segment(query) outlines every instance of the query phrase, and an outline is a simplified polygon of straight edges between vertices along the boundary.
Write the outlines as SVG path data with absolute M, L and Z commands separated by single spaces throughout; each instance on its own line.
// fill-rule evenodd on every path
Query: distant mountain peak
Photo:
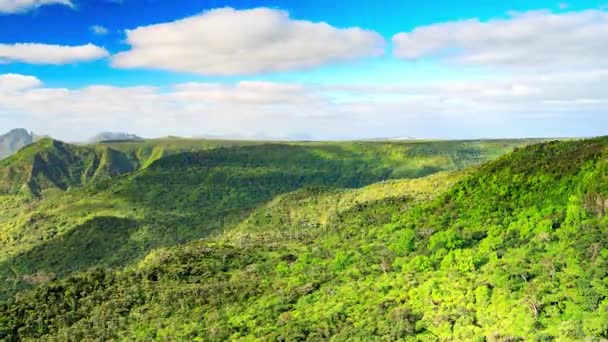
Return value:
M 7 157 L 15 153 L 22 148 L 33 143 L 36 139 L 36 136 L 34 134 L 23 128 L 15 128 L 6 133 L 7 134 L 0 135 L 0 159 Z
M 15 128 L 11 130 L 6 134 L 30 134 L 29 131 L 24 128 Z

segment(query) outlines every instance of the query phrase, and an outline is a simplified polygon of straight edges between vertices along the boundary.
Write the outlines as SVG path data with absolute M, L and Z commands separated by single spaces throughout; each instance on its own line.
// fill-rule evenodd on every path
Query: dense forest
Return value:
M 575 141 L 523 141 L 283 143 L 148 141 L 75 146 L 45 139 L 0 162 L 0 246 L 5 253 L 0 257 L 0 340 L 64 341 L 99 340 L 271 340 L 538 341 L 598 341 L 608 338 L 608 137 Z

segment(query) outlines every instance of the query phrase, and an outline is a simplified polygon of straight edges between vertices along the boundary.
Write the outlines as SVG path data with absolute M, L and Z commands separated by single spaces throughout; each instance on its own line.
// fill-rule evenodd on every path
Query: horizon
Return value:
M 242 136 L 203 135 L 195 136 L 182 136 L 169 134 L 160 136 L 144 136 L 129 132 L 107 131 L 101 131 L 83 140 L 67 140 L 56 137 L 40 132 L 36 132 L 23 127 L 15 127 L 6 132 L 0 132 L 0 137 L 7 135 L 12 132 L 22 130 L 41 139 L 48 138 L 72 144 L 81 144 L 115 142 L 135 142 L 144 140 L 169 140 L 173 139 L 194 140 L 218 140 L 252 142 L 358 142 L 439 142 L 448 141 L 459 142 L 474 141 L 529 140 L 567 140 L 571 139 L 580 140 L 592 139 L 604 137 L 608 135 L 586 136 L 532 136 L 510 137 L 476 137 L 455 139 L 443 138 L 393 137 L 381 137 L 365 138 L 316 140 L 312 139 L 285 139 L 268 137 Z M 131 135 L 135 138 L 116 139 L 93 141 L 103 134 L 120 134 Z
M 517 139 L 533 137 L 579 138 L 606 135 L 608 68 L 604 58 L 608 53 L 608 5 L 588 0 L 564 2 L 537 0 L 492 4 L 479 0 L 447 4 L 437 0 L 420 3 L 389 1 L 382 4 L 368 0 L 352 3 L 343 0 L 324 5 L 277 0 L 191 2 L 177 6 L 169 0 L 146 1 L 30 0 L 18 2 L 0 0 L 0 127 L 4 132 L 18 126 L 65 141 L 83 141 L 102 131 L 127 132 L 144 137 L 180 136 L 230 137 L 234 139 L 324 141 L 346 141 L 414 137 L 421 140 Z

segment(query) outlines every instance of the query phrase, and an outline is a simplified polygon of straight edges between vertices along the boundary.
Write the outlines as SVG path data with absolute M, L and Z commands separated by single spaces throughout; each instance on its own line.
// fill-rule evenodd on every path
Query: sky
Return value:
M 480 0 L 447 1 L 363 0 L 303 1 L 299 0 L 233 1 L 203 0 L 0 0 L 0 132 L 20 127 L 68 141 L 82 141 L 102 131 L 127 132 L 150 138 L 163 136 L 333 140 L 383 138 L 415 138 L 448 139 L 540 137 L 588 137 L 608 134 L 608 1 Z

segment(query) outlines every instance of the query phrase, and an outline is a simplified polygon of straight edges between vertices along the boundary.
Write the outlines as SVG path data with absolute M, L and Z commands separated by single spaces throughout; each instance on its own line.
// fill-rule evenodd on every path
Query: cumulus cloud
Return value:
M 608 94 L 604 85 L 608 83 L 608 72 L 579 71 L 535 77 L 530 75 L 512 76 L 508 79 L 499 79 L 408 85 L 340 85 L 324 86 L 246 81 L 227 84 L 213 83 L 182 83 L 163 88 L 146 86 L 124 87 L 97 85 L 75 89 L 46 87 L 36 77 L 11 74 L 0 76 L 0 127 L 21 126 L 68 140 L 84 139 L 100 130 L 130 131 L 143 136 L 161 136 L 172 134 L 186 136 L 199 135 L 248 136 L 261 133 L 266 137 L 287 138 L 296 133 L 318 139 L 347 139 L 386 136 L 415 136 L 423 138 L 449 138 L 595 135 L 608 125 Z
M 90 28 L 93 33 L 97 35 L 104 35 L 108 33 L 109 32 L 107 28 L 103 26 L 99 25 L 94 25 L 90 27 Z
M 513 68 L 544 69 L 550 68 L 563 70 L 568 68 L 608 66 L 608 12 L 597 10 L 556 14 L 544 11 L 537 11 L 515 14 L 506 19 L 497 19 L 483 22 L 476 19 L 442 23 L 419 27 L 410 32 L 399 33 L 393 37 L 394 53 L 397 57 L 410 60 L 432 57 L 469 65 Z
M 19 43 L 15 44 L 0 44 L 0 62 L 4 63 L 19 62 L 33 64 L 64 64 L 76 62 L 89 61 L 107 57 L 109 54 L 107 50 L 90 43 L 85 45 L 77 46 L 52 45 L 48 44 L 27 43 Z
M 43 84 L 37 77 L 15 74 L 2 74 L 0 77 L 0 92 L 18 91 L 37 87 Z
M 196 16 L 172 22 L 142 27 L 127 31 L 127 41 L 131 46 L 130 50 L 118 54 L 113 57 L 113 65 L 122 68 L 149 68 L 208 75 L 233 75 L 254 74 L 305 69 L 338 62 L 384 54 L 384 40 L 379 34 L 359 28 L 336 28 L 327 24 L 291 19 L 286 12 L 265 8 L 246 10 L 235 10 L 228 7 L 209 11 Z
M 20 13 L 37 8 L 42 6 L 56 4 L 72 7 L 73 5 L 70 0 L 0 0 L 0 13 Z

